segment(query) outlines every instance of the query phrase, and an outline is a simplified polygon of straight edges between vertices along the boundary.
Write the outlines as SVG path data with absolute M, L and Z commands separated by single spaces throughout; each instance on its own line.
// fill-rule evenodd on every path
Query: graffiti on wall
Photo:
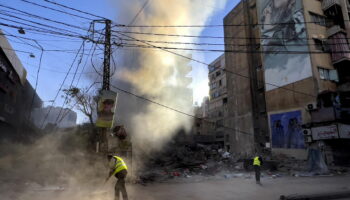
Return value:
M 298 149 L 305 148 L 304 138 L 301 125 L 302 124 L 301 111 L 293 111 L 289 112 L 274 114 L 270 114 L 270 123 L 272 143 L 272 148 L 287 148 Z
M 266 82 L 279 86 L 283 86 L 312 76 L 310 55 L 304 53 L 309 51 L 305 26 L 304 21 L 302 1 L 300 0 L 259 0 L 257 3 L 259 20 L 261 24 L 261 42 L 264 52 L 263 56 L 264 60 L 265 78 Z M 266 90 L 268 91 L 277 88 L 267 83 Z

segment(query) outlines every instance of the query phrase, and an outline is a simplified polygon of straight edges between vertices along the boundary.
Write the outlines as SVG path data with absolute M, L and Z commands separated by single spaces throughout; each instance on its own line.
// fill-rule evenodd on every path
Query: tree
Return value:
M 97 97 L 92 94 L 89 91 L 90 88 L 86 88 L 80 89 L 75 87 L 71 87 L 73 88 L 63 90 L 66 95 L 71 98 L 67 98 L 67 102 L 68 104 L 72 104 L 75 108 L 82 112 L 85 116 L 87 116 L 91 125 L 91 127 L 94 127 L 93 114 L 96 108 L 97 104 Z

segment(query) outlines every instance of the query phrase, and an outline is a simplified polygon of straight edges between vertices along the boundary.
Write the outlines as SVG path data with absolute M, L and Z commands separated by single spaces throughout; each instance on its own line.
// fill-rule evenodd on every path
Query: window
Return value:
M 219 92 L 218 91 L 214 93 L 214 97 L 218 97 L 219 96 Z
M 221 75 L 221 71 L 217 71 L 216 74 L 217 77 Z
M 324 40 L 322 40 L 314 38 L 313 41 L 314 39 L 315 47 L 316 49 L 324 52 L 326 51 L 326 45 Z
M 223 125 L 223 120 L 217 120 L 216 123 L 216 127 L 222 127 Z
M 4 61 L 2 60 L 0 60 L 0 68 L 3 72 L 7 72 L 7 69 Z
M 321 15 L 310 12 L 311 20 L 312 22 L 321 26 L 326 26 L 326 17 L 325 17 Z
M 219 96 L 219 92 L 217 91 L 211 94 L 212 99 L 218 97 Z
M 227 104 L 228 100 L 227 98 L 223 98 L 223 104 Z
M 226 134 L 226 142 L 229 142 L 230 136 L 229 134 Z M 228 144 L 228 146 L 229 146 L 229 145 Z
M 214 74 L 210 76 L 210 79 L 213 80 L 215 79 L 215 75 Z
M 209 66 L 209 72 L 211 72 L 215 70 L 215 67 L 213 66 Z
M 219 86 L 222 86 L 222 80 L 219 80 Z
M 222 117 L 223 115 L 221 111 L 218 112 L 218 117 Z
M 8 78 L 14 85 L 16 82 L 15 76 L 13 71 L 9 71 Z
M 215 82 L 213 83 L 210 84 L 210 89 L 215 89 L 217 84 Z
M 337 70 L 332 70 L 319 67 L 318 69 L 320 76 L 320 77 L 322 80 L 326 80 L 338 82 L 339 80 Z

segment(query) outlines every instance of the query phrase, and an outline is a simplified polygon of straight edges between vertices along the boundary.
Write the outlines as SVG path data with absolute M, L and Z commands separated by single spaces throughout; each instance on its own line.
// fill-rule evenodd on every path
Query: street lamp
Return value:
M 18 30 L 19 33 L 21 34 L 25 34 L 25 32 L 23 28 L 21 26 Z

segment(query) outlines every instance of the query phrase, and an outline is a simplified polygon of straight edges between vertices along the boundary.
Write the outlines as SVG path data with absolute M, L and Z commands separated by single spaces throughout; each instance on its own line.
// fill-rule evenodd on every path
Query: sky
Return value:
M 83 57 L 75 78 L 72 83 L 77 64 L 81 58 L 81 54 L 77 57 L 76 62 L 72 65 L 73 61 L 79 48 L 82 44 L 82 39 L 61 37 L 38 34 L 26 29 L 26 34 L 19 34 L 17 29 L 10 28 L 5 26 L 0 26 L 5 34 L 34 39 L 36 42 L 27 39 L 15 37 L 7 37 L 13 48 L 13 49 L 27 52 L 29 53 L 19 52 L 17 54 L 23 65 L 27 71 L 27 78 L 31 85 L 35 86 L 41 51 L 41 49 L 32 47 L 39 43 L 44 49 L 38 81 L 37 93 L 44 102 L 44 105 L 51 105 L 56 96 L 62 82 L 65 79 L 65 82 L 62 88 L 67 88 L 72 84 L 79 87 L 89 87 L 95 80 L 100 81 L 101 77 L 96 77 L 95 72 L 91 69 L 87 67 L 82 71 L 85 62 L 90 63 Z M 43 8 L 25 2 L 26 0 L 0 0 L 0 22 L 20 26 L 15 22 L 20 22 L 30 24 L 28 21 L 24 21 L 18 18 L 30 20 L 47 24 L 56 27 L 73 31 L 82 34 L 87 34 L 83 31 L 54 23 L 48 23 L 44 21 L 26 17 L 17 13 L 16 9 L 47 18 L 52 19 L 88 29 L 90 21 Z M 111 19 L 114 23 L 121 24 L 125 24 L 129 23 L 131 18 L 123 21 L 117 19 L 118 14 L 114 6 L 116 1 L 129 1 L 127 0 L 77 0 L 73 1 L 69 0 L 52 0 L 73 8 L 75 8 L 100 16 Z M 192 70 L 191 74 L 188 75 L 192 77 L 192 85 L 194 98 L 193 103 L 200 104 L 204 96 L 208 96 L 208 70 L 206 66 L 197 63 L 191 62 Z M 236 0 L 228 0 L 225 6 L 212 15 L 212 17 L 207 24 L 222 24 L 224 18 L 235 6 L 240 1 Z M 210 63 L 222 54 L 221 53 L 213 52 L 191 52 L 194 59 Z M 214 28 L 206 28 L 202 31 L 201 35 L 223 36 L 223 27 L 218 27 Z M 59 7 L 41 0 L 28 0 L 45 6 L 72 13 L 81 14 L 65 8 Z M 103 62 L 102 52 L 98 50 L 93 61 L 98 67 Z M 59 92 L 54 105 L 57 106 L 66 106 L 64 103 L 63 93 Z M 217 1 L 225 1 L 223 0 L 203 0 L 203 6 L 213 7 L 217 7 Z M 201 39 L 196 42 L 219 43 L 224 43 L 223 39 Z M 84 54 L 88 54 L 91 47 L 92 43 L 85 43 L 84 48 Z M 87 119 L 82 115 L 78 113 L 78 124 Z M 213 49 L 223 49 L 223 46 L 214 46 Z M 116 65 L 118 65 L 118 60 L 116 55 L 114 55 Z M 66 79 L 66 72 L 73 66 Z M 68 52 L 56 51 L 57 50 L 73 50 Z M 154 0 L 150 0 L 148 4 L 155 3 Z M 92 16 L 83 15 L 90 18 Z M 32 53 L 35 57 L 30 57 Z M 137 25 L 137 19 L 134 24 Z M 211 48 L 204 46 L 203 48 Z M 139 0 L 143 2 L 146 0 Z

